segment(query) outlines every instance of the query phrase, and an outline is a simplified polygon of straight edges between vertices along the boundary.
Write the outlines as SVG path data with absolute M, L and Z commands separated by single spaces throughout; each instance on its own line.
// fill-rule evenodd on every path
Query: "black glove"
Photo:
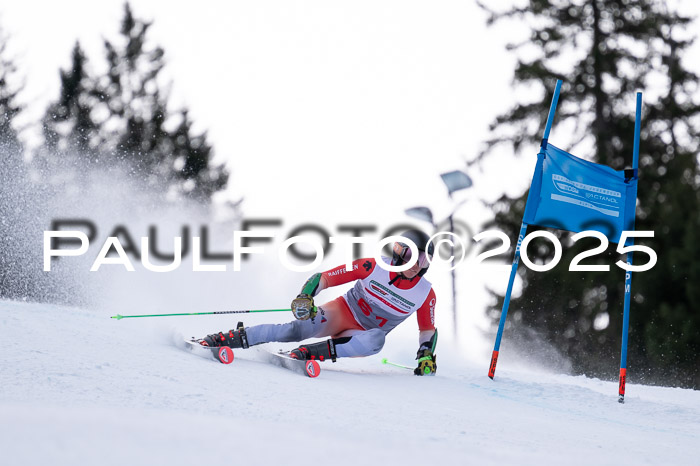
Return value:
M 414 375 L 420 376 L 427 375 L 435 375 L 437 367 L 436 362 L 436 355 L 431 352 L 430 349 L 421 347 L 418 351 L 416 359 L 418 360 L 418 367 L 414 371 Z

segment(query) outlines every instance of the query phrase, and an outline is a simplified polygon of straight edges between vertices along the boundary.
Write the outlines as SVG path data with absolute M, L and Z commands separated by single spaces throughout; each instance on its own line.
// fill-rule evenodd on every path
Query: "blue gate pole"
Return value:
M 625 280 L 625 287 L 621 354 L 620 370 L 619 379 L 619 395 L 618 402 L 624 403 L 625 390 L 626 384 L 626 372 L 628 339 L 629 319 L 631 296 L 631 285 L 632 271 L 626 271 Z M 638 92 L 636 98 L 636 107 L 634 137 L 633 154 L 633 168 L 636 174 L 638 169 L 639 147 L 641 119 L 642 93 Z M 633 260 L 633 252 L 629 251 L 627 255 L 627 264 L 632 266 Z M 634 230 L 634 220 L 637 215 L 633 215 L 631 228 Z M 630 245 L 634 244 L 633 237 L 630 241 Z M 636 188 L 634 193 L 636 201 Z
M 549 137 L 550 132 L 552 125 L 554 116 L 558 102 L 562 81 L 558 79 L 556 83 L 555 89 L 549 111 L 544 134 L 542 142 L 542 149 L 546 149 Z
M 510 274 L 509 281 L 504 300 L 495 343 L 489 368 L 488 376 L 492 379 L 494 378 L 502 336 L 506 320 L 513 286 L 519 262 L 520 254 L 520 245 L 525 236 L 528 225 L 522 221 Z M 552 100 L 549 111 L 541 147 L 541 151 L 545 150 L 547 146 L 549 136 L 557 106 L 562 82 L 561 80 L 557 80 Z
M 512 264 L 508 285 L 504 299 L 500 320 L 493 352 L 488 375 L 492 380 L 494 377 L 495 371 L 503 332 L 505 324 L 511 296 L 513 286 L 519 262 L 520 254 L 520 246 L 525 236 L 528 224 L 522 223 Z

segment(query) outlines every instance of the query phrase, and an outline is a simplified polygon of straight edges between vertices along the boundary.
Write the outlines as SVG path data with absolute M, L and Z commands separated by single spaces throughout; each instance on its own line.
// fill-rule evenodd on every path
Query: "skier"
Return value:
M 436 296 L 430 282 L 423 278 L 430 264 L 435 248 L 425 233 L 418 230 L 409 230 L 400 235 L 416 243 L 419 253 L 418 261 L 410 268 L 402 272 L 390 272 L 379 266 L 373 258 L 358 259 L 352 263 L 352 271 L 347 271 L 345 265 L 314 275 L 307 280 L 300 293 L 292 302 L 291 308 L 296 320 L 286 324 L 263 324 L 246 328 L 239 322 L 237 329 L 210 335 L 199 341 L 203 346 L 241 348 L 269 342 L 300 342 L 309 338 L 332 337 L 326 341 L 302 345 L 290 352 L 292 358 L 305 360 L 314 359 L 322 361 L 330 359 L 335 362 L 337 357 L 352 357 L 367 356 L 378 353 L 384 345 L 386 335 L 399 324 L 415 312 L 418 320 L 420 345 L 417 354 L 418 365 L 413 373 L 417 375 L 434 375 L 436 371 L 435 347 L 437 340 L 437 331 L 434 325 L 434 315 Z M 324 289 L 351 282 L 356 281 L 355 285 L 346 294 L 318 307 L 314 306 L 314 296 Z M 393 246 L 393 258 L 382 257 L 385 263 L 395 266 L 403 265 L 411 259 L 412 251 L 406 243 L 396 242 Z

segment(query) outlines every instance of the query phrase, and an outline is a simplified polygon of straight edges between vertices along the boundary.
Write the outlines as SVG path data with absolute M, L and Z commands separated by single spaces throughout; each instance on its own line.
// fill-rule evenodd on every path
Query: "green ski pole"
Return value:
M 291 311 L 291 309 L 267 309 L 265 310 L 246 310 L 224 311 L 206 312 L 184 313 L 157 314 L 127 315 L 122 315 L 118 314 L 109 318 L 119 320 L 126 318 L 151 317 L 180 316 L 209 315 L 239 314 L 244 313 L 280 312 Z
M 392 366 L 410 370 L 412 371 L 415 369 L 414 368 L 403 365 L 390 362 L 385 358 L 382 359 L 382 364 L 390 365 Z

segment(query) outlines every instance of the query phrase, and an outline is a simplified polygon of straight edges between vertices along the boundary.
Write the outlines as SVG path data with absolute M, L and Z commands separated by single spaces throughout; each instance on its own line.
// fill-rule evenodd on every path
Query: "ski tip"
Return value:
M 388 362 L 387 358 L 384 358 L 381 360 L 382 364 L 387 364 Z
M 216 352 L 216 356 L 219 361 L 224 364 L 229 364 L 233 362 L 234 358 L 234 354 L 231 348 L 226 346 L 218 347 L 218 351 Z
M 114 316 L 109 317 L 112 319 L 120 320 L 124 317 L 123 316 L 118 314 Z
M 314 378 L 319 376 L 321 371 L 320 366 L 318 362 L 314 360 L 307 360 L 305 366 L 306 373 L 310 378 Z
M 494 380 L 494 376 L 492 375 L 488 375 L 488 377 L 492 380 Z

